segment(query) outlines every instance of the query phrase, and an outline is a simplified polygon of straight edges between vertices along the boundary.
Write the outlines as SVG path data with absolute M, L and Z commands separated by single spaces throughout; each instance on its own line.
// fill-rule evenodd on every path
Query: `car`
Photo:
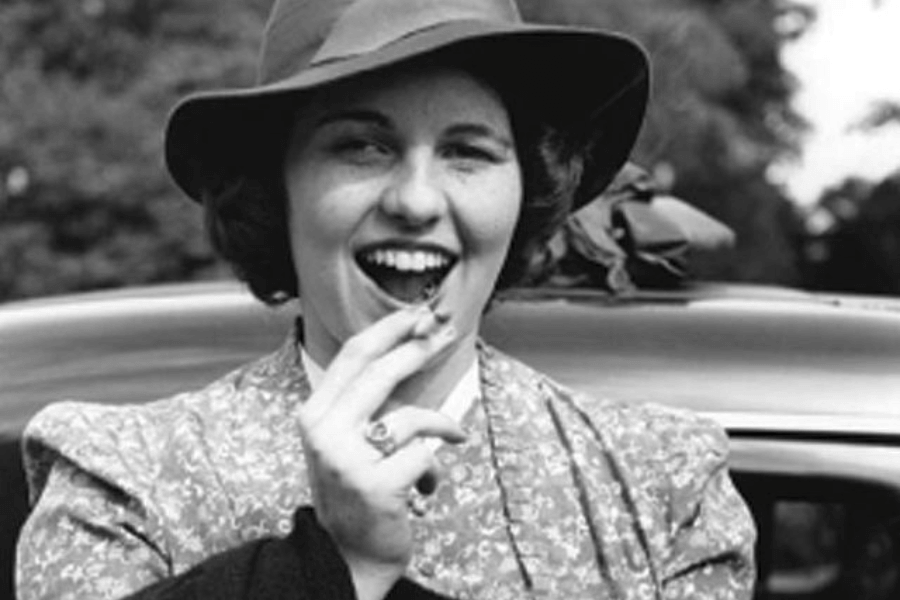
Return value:
M 493 344 L 572 387 L 596 396 L 675 405 L 703 413 L 721 422 L 731 437 L 730 465 L 734 481 L 750 505 L 759 529 L 757 599 L 886 599 L 900 597 L 900 299 L 816 294 L 791 289 L 750 285 L 696 284 L 673 290 L 610 294 L 599 290 L 539 288 L 508 291 L 494 301 L 484 320 L 484 337 Z M 0 525 L 0 598 L 12 598 L 12 567 L 16 534 L 28 511 L 19 448 L 22 429 L 35 412 L 52 401 L 69 398 L 116 404 L 148 401 L 202 385 L 280 344 L 296 317 L 294 308 L 265 308 L 236 283 L 212 282 L 125 289 L 9 303 L 0 307 L 0 500 L 4 510 Z

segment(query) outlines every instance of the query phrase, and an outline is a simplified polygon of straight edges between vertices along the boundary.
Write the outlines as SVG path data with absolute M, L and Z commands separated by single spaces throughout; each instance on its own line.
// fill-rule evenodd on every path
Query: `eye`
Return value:
M 455 165 L 463 170 L 473 170 L 482 166 L 486 166 L 502 162 L 502 157 L 500 153 L 489 147 L 485 144 L 481 144 L 474 142 L 459 141 L 446 144 L 443 150 L 443 156 L 452 161 Z
M 367 136 L 347 136 L 337 138 L 330 146 L 331 153 L 350 164 L 365 165 L 379 163 L 390 159 L 393 153 L 389 144 L 376 138 Z

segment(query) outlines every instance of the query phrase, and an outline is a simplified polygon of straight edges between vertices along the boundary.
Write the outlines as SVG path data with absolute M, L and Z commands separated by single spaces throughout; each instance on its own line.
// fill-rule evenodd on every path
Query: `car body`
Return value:
M 760 534 L 758 549 L 760 599 L 900 598 L 900 300 L 815 294 L 788 289 L 756 286 L 706 285 L 675 291 L 645 292 L 614 296 L 595 290 L 530 289 L 512 291 L 495 301 L 485 317 L 483 335 L 488 341 L 566 384 L 599 397 L 675 405 L 705 413 L 725 426 L 731 436 L 733 478 L 754 512 Z M 295 308 L 264 308 L 237 284 L 220 282 L 140 288 L 20 302 L 0 306 L 0 428 L 3 519 L 0 544 L 4 590 L 12 590 L 9 572 L 15 536 L 27 509 L 17 446 L 24 424 L 39 408 L 55 400 L 73 398 L 108 403 L 144 402 L 204 385 L 232 368 L 278 346 L 291 329 Z

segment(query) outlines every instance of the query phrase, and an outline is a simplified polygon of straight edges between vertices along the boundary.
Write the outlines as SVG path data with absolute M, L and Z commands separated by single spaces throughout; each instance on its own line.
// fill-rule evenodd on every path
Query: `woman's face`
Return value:
M 321 91 L 295 121 L 284 165 L 292 251 L 300 288 L 307 348 L 316 360 L 326 365 L 347 338 L 400 307 L 415 303 L 426 303 L 449 314 L 462 342 L 474 340 L 480 319 L 506 255 L 520 209 L 522 193 L 521 176 L 508 114 L 496 92 L 462 71 L 432 68 L 398 71 Z

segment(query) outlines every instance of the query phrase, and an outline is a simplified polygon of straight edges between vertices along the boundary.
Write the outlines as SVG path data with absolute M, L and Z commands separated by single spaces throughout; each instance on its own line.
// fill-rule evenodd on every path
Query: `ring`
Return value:
M 364 437 L 368 443 L 386 457 L 391 455 L 396 451 L 398 446 L 397 441 L 393 434 L 383 420 L 376 420 L 369 423 L 365 430 Z
M 407 499 L 407 506 L 411 513 L 420 517 L 424 516 L 428 511 L 428 499 L 413 488 L 409 493 Z

